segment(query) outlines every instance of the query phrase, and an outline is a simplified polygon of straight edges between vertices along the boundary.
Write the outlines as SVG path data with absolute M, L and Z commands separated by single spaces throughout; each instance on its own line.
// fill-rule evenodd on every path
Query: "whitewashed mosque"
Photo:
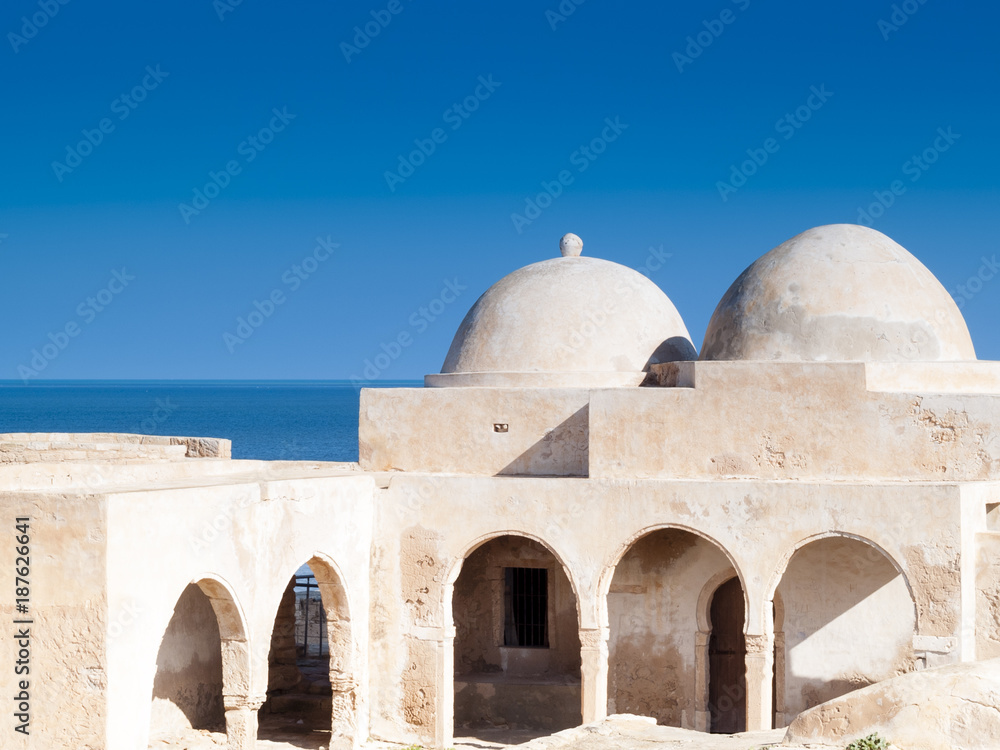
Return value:
M 644 714 L 668 725 L 719 733 L 784 726 L 807 708 L 901 673 L 1000 656 L 1000 363 L 978 361 L 963 317 L 946 290 L 914 256 L 874 229 L 840 224 L 810 229 L 765 254 L 739 275 L 716 308 L 699 354 L 675 306 L 648 277 L 582 252 L 582 242 L 567 234 L 560 254 L 513 272 L 484 293 L 465 317 L 440 373 L 427 376 L 425 388 L 365 390 L 361 395 L 359 464 L 231 460 L 227 440 L 98 434 L 0 436 L 0 500 L 5 518 L 30 517 L 33 612 L 30 643 L 30 737 L 3 728 L 3 748 L 135 750 L 177 731 L 225 730 L 230 749 L 250 750 L 271 719 L 283 712 L 349 746 L 373 738 L 447 748 L 455 736 L 497 726 L 555 731 L 616 713 Z M 288 583 L 305 563 L 320 585 L 330 655 L 317 672 L 304 667 L 294 639 L 296 599 Z M 20 647 L 6 638 L 2 655 L 8 699 Z M 0 590 L 15 591 L 14 569 L 0 568 Z M 19 616 L 4 596 L 0 611 L 7 624 Z

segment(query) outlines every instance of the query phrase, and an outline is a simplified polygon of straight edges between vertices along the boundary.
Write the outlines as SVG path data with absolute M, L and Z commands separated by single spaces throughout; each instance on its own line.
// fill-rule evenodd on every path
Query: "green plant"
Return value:
M 864 738 L 857 740 L 848 745 L 846 750 L 889 750 L 889 742 L 876 733 L 874 733 Z

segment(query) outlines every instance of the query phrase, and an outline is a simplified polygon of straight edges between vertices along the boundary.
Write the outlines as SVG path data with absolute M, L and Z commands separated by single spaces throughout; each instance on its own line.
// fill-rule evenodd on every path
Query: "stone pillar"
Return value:
M 609 628 L 581 629 L 579 633 L 581 645 L 581 698 L 582 720 L 584 724 L 603 720 L 607 715 L 608 695 L 609 657 L 608 641 L 609 637 Z
M 258 712 L 265 701 L 265 697 L 224 696 L 224 701 L 227 739 L 227 750 L 255 750 L 258 727 Z
M 746 641 L 746 677 L 747 695 L 746 699 L 747 731 L 757 731 L 772 729 L 772 691 L 774 640 L 772 635 L 748 635 L 744 636 Z
M 331 669 L 330 678 L 332 693 L 332 733 L 334 737 L 343 737 L 351 740 L 352 746 L 357 745 L 357 699 L 358 683 L 353 677 L 338 670 Z
M 787 727 L 787 721 L 784 714 L 785 710 L 784 702 L 786 657 L 785 652 L 785 636 L 783 632 L 775 633 L 774 665 L 775 675 L 774 688 L 776 692 L 774 701 L 775 707 L 774 728 Z
M 695 658 L 696 662 L 695 715 L 694 727 L 696 731 L 709 733 L 711 729 L 711 721 L 709 685 L 709 653 L 710 633 L 699 631 L 696 634 L 696 647 Z
M 454 643 L 457 629 L 452 625 L 444 628 L 439 646 L 437 679 L 438 685 L 437 693 L 438 697 L 435 736 L 437 748 L 449 748 L 453 746 L 454 726 L 454 688 L 455 678 L 454 655 Z M 451 607 L 450 600 L 447 605 Z

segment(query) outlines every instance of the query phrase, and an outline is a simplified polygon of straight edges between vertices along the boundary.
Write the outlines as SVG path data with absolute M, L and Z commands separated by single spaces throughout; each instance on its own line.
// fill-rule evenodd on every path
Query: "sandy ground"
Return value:
M 617 716 L 595 725 L 590 725 L 543 737 L 526 732 L 496 730 L 482 733 L 477 737 L 456 737 L 454 747 L 458 750 L 485 750 L 489 748 L 517 748 L 521 750 L 661 750 L 760 750 L 780 743 L 785 730 L 745 733 L 734 735 L 714 735 L 655 725 L 651 720 L 640 717 Z M 341 744 L 330 745 L 330 732 L 307 731 L 306 726 L 264 722 L 256 747 L 262 750 L 348 750 Z M 225 747 L 226 741 L 223 733 L 192 730 L 187 733 L 157 740 L 149 745 L 152 750 L 218 750 Z M 402 745 L 371 741 L 365 746 L 366 750 L 401 750 Z M 782 750 L 797 750 L 789 747 Z

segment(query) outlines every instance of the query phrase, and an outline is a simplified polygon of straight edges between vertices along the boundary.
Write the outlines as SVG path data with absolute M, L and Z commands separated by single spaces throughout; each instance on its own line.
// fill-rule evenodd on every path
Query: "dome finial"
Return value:
M 583 242 L 580 237 L 572 233 L 567 233 L 561 239 L 559 244 L 561 253 L 563 257 L 576 257 L 581 255 L 583 246 Z

